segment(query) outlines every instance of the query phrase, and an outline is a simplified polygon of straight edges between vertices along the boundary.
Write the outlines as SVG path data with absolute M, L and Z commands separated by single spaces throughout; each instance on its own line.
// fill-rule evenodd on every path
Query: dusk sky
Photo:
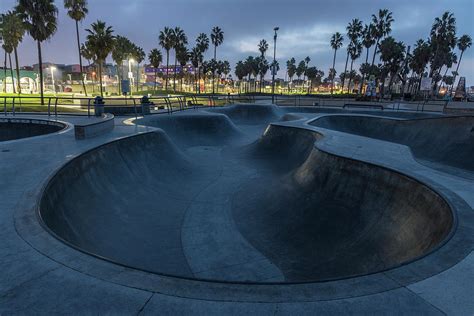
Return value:
M 257 45 L 260 39 L 264 38 L 271 44 L 268 55 L 271 55 L 273 30 L 274 25 L 280 27 L 277 48 L 277 57 L 283 69 L 288 58 L 295 57 L 298 61 L 310 55 L 312 65 L 324 71 L 326 76 L 332 60 L 332 53 L 329 43 L 330 35 L 337 31 L 344 34 L 347 23 L 353 18 L 359 18 L 365 23 L 370 21 L 371 14 L 382 8 L 392 10 L 394 19 L 392 36 L 412 46 L 418 38 L 427 39 L 434 18 L 446 11 L 453 12 L 457 20 L 457 36 L 467 34 L 474 38 L 474 0 L 350 0 L 328 1 L 300 0 L 291 1 L 285 0 L 177 0 L 167 1 L 145 0 L 89 0 L 89 14 L 82 24 L 82 29 L 87 28 L 91 22 L 100 19 L 112 26 L 116 33 L 127 37 L 148 52 L 153 48 L 158 47 L 158 33 L 166 26 L 181 26 L 185 31 L 192 46 L 198 33 L 203 32 L 210 33 L 212 26 L 220 26 L 224 32 L 224 44 L 218 48 L 218 59 L 230 60 L 232 67 L 239 60 L 249 55 L 258 55 Z M 59 9 L 59 25 L 57 33 L 49 41 L 44 43 L 43 57 L 45 61 L 60 63 L 77 63 L 77 48 L 75 43 L 74 22 L 66 15 L 62 1 L 55 1 Z M 19 49 L 20 61 L 21 65 L 29 65 L 37 62 L 37 51 L 30 37 L 26 36 Z M 464 54 L 459 74 L 466 76 L 468 85 L 474 85 L 474 46 Z M 10 9 L 16 4 L 17 0 L 0 0 L 0 13 Z M 342 50 L 338 54 L 336 68 L 339 73 L 343 71 L 346 51 Z M 207 51 L 206 58 L 211 58 L 212 50 Z M 284 71 L 280 71 L 279 76 L 284 77 Z M 84 41 L 85 31 L 80 34 Z

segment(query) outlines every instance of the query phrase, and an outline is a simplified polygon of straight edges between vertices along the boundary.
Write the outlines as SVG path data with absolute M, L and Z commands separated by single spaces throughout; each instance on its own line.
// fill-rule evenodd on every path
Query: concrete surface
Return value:
M 113 131 L 88 140 L 76 141 L 71 131 L 60 134 L 1 144 L 1 176 L 6 184 L 0 194 L 0 236 L 4 242 L 0 248 L 2 274 L 0 278 L 0 314 L 18 313 L 61 314 L 67 313 L 160 314 L 312 314 L 316 313 L 333 314 L 438 314 L 471 315 L 473 310 L 474 259 L 472 255 L 474 240 L 474 191 L 471 179 L 441 170 L 443 163 L 434 169 L 414 158 L 409 146 L 310 125 L 313 120 L 327 115 L 321 110 L 286 108 L 265 107 L 257 120 L 252 115 L 254 107 L 235 107 L 194 113 L 202 123 L 192 129 L 192 142 L 184 136 L 193 112 L 186 112 L 187 118 L 147 118 L 153 125 L 163 124 L 164 131 L 148 127 L 125 125 L 117 120 Z M 280 282 L 289 276 L 295 281 L 294 267 L 276 259 L 264 241 L 273 239 L 272 247 L 292 231 L 297 238 L 300 229 L 306 229 L 304 223 L 284 221 L 297 230 L 285 231 L 285 225 L 276 228 L 259 216 L 257 203 L 298 202 L 309 196 L 308 208 L 328 194 L 312 194 L 324 178 L 330 186 L 322 186 L 344 202 L 360 201 L 360 210 L 385 210 L 399 214 L 411 206 L 416 215 L 390 227 L 420 227 L 420 222 L 428 220 L 419 210 L 430 200 L 437 201 L 432 210 L 446 215 L 446 202 L 454 212 L 453 230 L 446 236 L 446 225 L 437 226 L 439 244 L 426 247 L 422 258 L 394 268 L 367 275 L 334 281 L 297 284 L 241 284 L 237 280 Z M 164 238 L 163 242 L 171 245 L 175 238 L 174 228 L 179 229 L 184 257 L 166 266 L 170 271 L 187 267 L 194 277 L 205 278 L 231 277 L 230 283 L 205 282 L 152 274 L 102 260 L 72 248 L 51 236 L 39 222 L 35 214 L 43 193 L 58 184 L 57 196 L 44 194 L 43 203 L 60 202 L 51 212 L 73 210 L 87 214 L 87 207 L 104 206 L 87 215 L 64 213 L 91 226 L 103 214 L 115 214 L 114 223 L 106 223 L 89 238 L 106 239 L 116 232 L 115 223 L 139 226 Z M 301 197 L 288 194 L 271 195 L 272 188 L 293 193 L 284 183 L 296 183 L 309 193 Z M 132 201 L 143 203 L 142 213 L 153 219 L 144 224 L 139 215 L 128 211 L 123 205 L 133 205 Z M 398 195 L 404 187 L 407 192 L 398 201 L 405 199 L 403 208 L 391 207 L 388 191 Z M 205 116 L 209 116 L 213 127 L 229 129 L 221 141 L 215 137 L 215 131 L 208 131 Z M 344 195 L 344 182 L 368 195 L 364 198 Z M 244 232 L 247 223 L 261 228 L 265 238 Z M 242 207 L 235 207 L 244 200 L 229 195 L 246 197 L 262 193 L 263 199 L 255 199 Z M 72 189 L 83 181 L 91 188 L 82 188 L 85 197 L 79 200 Z M 360 113 L 409 118 L 411 114 L 350 111 Z M 375 193 L 367 184 L 367 174 L 373 182 L 388 185 Z M 400 233 L 404 238 L 412 232 L 434 235 L 423 227 Z M 332 174 L 319 166 L 332 166 L 335 176 L 349 181 L 331 181 Z M 134 244 L 135 235 L 123 236 L 122 242 Z M 286 209 L 276 207 L 277 214 L 293 215 Z M 100 244 L 101 249 L 114 249 L 117 244 Z M 433 216 L 432 220 L 445 224 L 450 220 Z M 165 215 L 162 222 L 155 220 L 156 212 Z M 31 152 L 35 152 L 35 164 L 31 164 Z M 119 137 L 141 134 L 121 141 Z M 246 179 L 246 185 L 239 185 L 238 179 Z M 150 248 L 150 257 L 160 256 Z M 154 179 L 153 174 L 162 176 L 161 182 Z M 126 249 L 141 256 L 140 250 Z M 85 237 L 80 231 L 74 238 Z M 177 127 L 167 120 L 176 120 Z M 62 221 L 53 215 L 52 221 Z M 258 216 L 254 222 L 249 215 Z M 301 249 L 292 245 L 289 250 Z M 335 209 L 346 209 L 336 204 Z

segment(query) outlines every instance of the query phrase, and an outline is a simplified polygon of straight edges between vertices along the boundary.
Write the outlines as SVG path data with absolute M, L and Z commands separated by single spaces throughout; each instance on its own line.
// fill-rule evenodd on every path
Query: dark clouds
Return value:
M 309 54 L 313 64 L 327 72 L 331 61 L 331 54 L 328 42 L 331 34 L 336 31 L 345 32 L 345 26 L 351 19 L 357 17 L 368 23 L 371 14 L 376 12 L 380 8 L 387 8 L 393 12 L 395 20 L 392 36 L 411 45 L 419 38 L 426 38 L 434 18 L 447 10 L 454 12 L 457 19 L 458 33 L 474 35 L 474 24 L 472 19 L 474 8 L 474 0 L 341 0 L 337 1 L 281 0 L 141 0 L 89 0 L 90 13 L 83 24 L 84 28 L 98 18 L 112 25 L 117 33 L 128 37 L 148 51 L 158 45 L 158 32 L 165 26 L 182 26 L 192 42 L 199 32 L 209 32 L 213 26 L 218 25 L 225 31 L 224 45 L 218 49 L 218 56 L 229 60 L 232 64 L 250 54 L 257 54 L 257 44 L 260 39 L 265 38 L 271 43 L 273 26 L 280 26 L 278 49 L 281 65 L 290 57 L 301 59 Z M 60 63 L 75 63 L 77 58 L 74 37 L 74 25 L 62 8 L 62 1 L 56 1 L 60 11 L 58 32 L 44 47 L 44 59 Z M 467 76 L 469 83 L 474 84 L 474 46 L 463 57 L 461 72 Z M 36 60 L 36 51 L 32 42 L 28 37 L 21 46 L 20 56 L 23 64 L 33 64 Z M 17 2 L 14 0 L 0 0 L 0 12 L 9 9 Z M 338 59 L 339 68 L 343 67 L 343 52 Z

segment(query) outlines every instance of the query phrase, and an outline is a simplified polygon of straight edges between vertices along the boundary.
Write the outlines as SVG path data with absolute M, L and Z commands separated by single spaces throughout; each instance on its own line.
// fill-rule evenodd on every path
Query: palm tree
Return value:
M 40 80 L 40 84 L 41 104 L 44 105 L 43 68 L 41 48 L 41 43 L 51 37 L 57 31 L 57 18 L 58 10 L 54 4 L 54 0 L 19 0 L 16 9 L 23 21 L 26 29 L 29 34 L 37 43 Z
M 12 11 L 8 11 L 2 18 L 2 28 L 4 44 L 8 51 L 11 59 L 11 52 L 14 52 L 15 61 L 16 65 L 17 85 L 17 92 L 21 94 L 20 72 L 17 48 L 20 42 L 22 41 L 25 31 L 23 24 L 23 22 L 17 12 Z M 14 72 L 11 66 L 10 64 L 11 72 Z M 13 76 L 12 74 L 12 83 L 14 83 Z
M 174 72 L 173 79 L 174 77 L 173 88 L 174 92 L 176 92 L 176 81 L 178 57 L 178 52 L 183 49 L 184 46 L 188 43 L 187 41 L 187 37 L 183 30 L 179 27 L 175 27 L 173 31 L 173 35 L 172 37 L 173 41 L 173 45 L 172 45 L 175 52 L 175 57 Z
M 69 17 L 75 21 L 77 45 L 79 57 L 80 73 L 82 83 L 84 91 L 87 97 L 87 92 L 84 80 L 83 74 L 83 70 L 81 54 L 80 49 L 81 49 L 79 31 L 79 22 L 83 20 L 88 13 L 87 0 L 64 0 L 64 6 L 68 11 L 67 13 Z
M 432 55 L 430 61 L 430 77 L 434 78 L 434 83 L 432 93 L 437 92 L 437 83 L 441 78 L 440 72 L 447 58 L 446 56 L 455 48 L 457 42 L 456 39 L 456 20 L 453 14 L 449 12 L 444 12 L 442 16 L 436 18 L 432 26 L 430 36 L 430 41 L 432 48 Z
M 141 62 L 143 62 L 145 59 L 146 55 L 143 49 L 143 48 L 134 45 L 134 48 L 132 54 L 135 59 L 137 63 L 137 79 L 136 90 L 138 93 L 139 89 L 140 77 L 139 71 Z
M 112 51 L 112 58 L 116 64 L 117 69 L 117 73 L 121 81 L 124 79 L 123 70 L 123 61 L 127 58 L 132 54 L 133 47 L 133 43 L 127 38 L 123 36 L 117 35 L 115 38 L 114 47 Z M 119 91 L 121 94 L 121 84 L 119 84 Z
M 427 41 L 426 43 L 423 39 L 419 39 L 416 43 L 410 62 L 410 67 L 417 76 L 418 78 L 418 91 L 421 85 L 421 80 L 430 58 L 431 54 L 431 46 Z
M 373 66 L 375 61 L 375 57 L 378 51 L 378 46 L 381 39 L 391 33 L 391 25 L 394 20 L 392 16 L 392 12 L 387 9 L 380 9 L 377 16 L 373 14 L 372 17 L 372 24 L 374 25 L 373 36 L 375 40 L 375 47 L 371 66 Z
M 364 28 L 362 32 L 362 44 L 366 49 L 366 54 L 365 63 L 367 65 L 363 67 L 367 70 L 371 69 L 368 66 L 369 51 L 371 46 L 372 47 L 375 43 L 375 28 L 374 24 L 370 23 L 370 24 L 364 26 Z M 362 74 L 362 78 L 361 91 L 363 89 L 366 73 L 367 72 L 363 72 Z
M 303 74 L 303 81 L 305 81 L 306 72 L 309 66 L 309 61 L 310 63 L 311 59 L 308 55 L 307 58 L 306 56 L 304 60 L 305 64 L 305 70 Z
M 334 72 L 331 82 L 331 94 L 333 94 L 334 80 L 336 74 L 335 71 L 335 63 L 337 50 L 342 47 L 343 43 L 343 36 L 338 32 L 337 32 L 332 35 L 330 43 L 331 47 L 334 51 L 332 68 Z
M 195 46 L 189 53 L 189 57 L 192 64 L 195 70 L 194 72 L 195 86 L 195 90 L 197 93 L 199 83 L 198 79 L 197 79 L 200 66 L 203 60 L 203 54 L 199 46 Z
M 190 56 L 190 54 L 188 50 L 185 46 L 180 46 L 182 47 L 178 47 L 178 49 L 176 57 L 181 67 L 180 74 L 180 89 L 182 92 L 182 88 L 184 73 L 184 68 L 189 60 Z
M 94 56 L 94 60 L 98 65 L 99 74 L 100 90 L 101 96 L 103 97 L 102 71 L 102 67 L 107 57 L 112 51 L 114 47 L 115 39 L 114 32 L 111 26 L 107 26 L 105 22 L 99 20 L 91 24 L 91 29 L 86 29 L 87 33 L 88 33 L 87 38 L 86 46 L 89 46 L 92 50 Z
M 286 66 L 287 64 L 287 72 L 289 80 L 289 87 L 292 80 L 292 79 L 294 75 L 295 74 L 297 69 L 296 65 L 296 61 L 295 58 L 291 58 L 291 59 L 287 61 Z M 290 92 L 290 88 L 289 91 L 287 92 Z
M 159 40 L 159 44 L 165 49 L 166 53 L 166 73 L 165 84 L 165 88 L 166 92 L 168 90 L 169 68 L 169 53 L 172 48 L 173 48 L 174 38 L 174 30 L 168 27 L 165 27 L 163 31 L 160 31 Z
M 459 60 L 457 64 L 455 74 L 454 72 L 453 84 L 451 85 L 450 92 L 451 93 L 455 82 L 463 55 L 464 51 L 471 47 L 472 43 L 472 38 L 468 35 L 464 35 L 459 38 L 457 42 L 457 46 L 461 53 L 460 54 Z
M 259 51 L 261 55 L 261 57 L 264 57 L 267 50 L 268 50 L 269 46 L 266 40 L 264 39 L 263 39 L 259 42 L 258 47 Z
M 390 76 L 389 87 L 390 92 L 393 81 L 394 77 L 397 75 L 400 70 L 405 59 L 405 46 L 403 42 L 397 42 L 393 37 L 389 36 L 384 39 L 380 44 L 380 58 L 388 75 Z M 383 84 L 384 80 L 381 80 L 383 89 Z
M 196 41 L 196 47 L 199 51 L 201 53 L 199 59 L 197 67 L 196 65 L 198 72 L 198 82 L 200 82 L 200 78 L 201 70 L 200 64 L 202 64 L 203 60 L 203 55 L 207 50 L 209 47 L 209 40 L 208 36 L 204 33 L 200 33 L 197 38 Z M 200 93 L 200 84 L 198 84 L 198 93 Z
M 239 93 L 241 93 L 241 86 L 243 79 L 247 74 L 246 72 L 246 68 L 243 61 L 238 61 L 235 67 L 235 74 L 237 77 L 239 81 Z
M 351 62 L 349 74 L 350 74 L 348 88 L 348 93 L 350 93 L 350 87 L 353 75 L 353 64 L 356 59 L 359 58 L 362 52 L 362 48 L 363 46 L 361 42 L 357 41 L 352 43 L 349 49 L 350 59 L 351 57 Z
M 262 87 L 264 84 L 264 77 L 268 71 L 270 67 L 269 63 L 268 62 L 264 57 L 260 56 L 258 68 L 260 77 L 260 92 L 262 92 Z
M 346 28 L 347 30 L 347 35 L 350 40 L 350 42 L 347 48 L 346 62 L 345 65 L 344 74 L 346 74 L 347 70 L 348 61 L 350 56 L 351 51 L 351 47 L 353 49 L 358 46 L 359 38 L 361 37 L 363 29 L 362 23 L 363 22 L 356 18 L 351 21 Z M 344 76 L 344 79 L 342 83 L 342 87 L 344 88 L 346 76 Z
M 214 45 L 214 60 L 218 61 L 217 60 L 216 57 L 217 47 L 221 45 L 223 43 L 224 37 L 224 33 L 218 26 L 214 26 L 212 30 L 211 37 L 212 44 Z M 213 93 L 215 93 L 215 83 L 214 85 L 215 77 L 215 73 L 213 73 Z
M 151 50 L 148 57 L 149 59 L 150 64 L 153 66 L 154 70 L 154 92 L 156 91 L 157 79 L 157 70 L 162 62 L 163 57 L 161 51 L 155 48 Z
M 83 58 L 84 58 L 88 61 L 88 65 L 90 68 L 91 64 L 91 60 L 93 60 L 94 56 L 94 55 L 91 48 L 85 44 L 81 44 L 81 51 L 80 51 Z

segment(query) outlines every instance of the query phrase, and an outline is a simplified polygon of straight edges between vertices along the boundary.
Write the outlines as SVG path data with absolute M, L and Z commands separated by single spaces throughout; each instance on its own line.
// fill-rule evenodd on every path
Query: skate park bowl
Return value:
M 13 140 L 48 134 L 58 132 L 66 128 L 66 124 L 58 122 L 50 121 L 46 120 L 30 119 L 20 118 L 22 119 L 12 118 L 0 118 L 0 142 Z
M 376 273 L 409 264 L 434 252 L 449 239 L 455 228 L 456 217 L 447 201 L 429 186 L 407 175 L 379 166 L 323 151 L 316 146 L 325 136 L 324 130 L 319 131 L 310 124 L 320 124 L 327 128 L 339 127 L 334 121 L 322 122 L 340 116 L 322 116 L 308 124 L 306 116 L 316 115 L 323 110 L 306 108 L 288 108 L 269 105 L 234 105 L 225 108 L 201 109 L 170 115 L 153 115 L 137 120 L 136 124 L 149 126 L 152 131 L 116 140 L 88 151 L 66 163 L 50 180 L 43 190 L 38 209 L 40 218 L 45 228 L 58 239 L 83 252 L 128 267 L 165 276 L 219 282 L 230 282 L 259 284 L 316 282 L 342 279 Z

